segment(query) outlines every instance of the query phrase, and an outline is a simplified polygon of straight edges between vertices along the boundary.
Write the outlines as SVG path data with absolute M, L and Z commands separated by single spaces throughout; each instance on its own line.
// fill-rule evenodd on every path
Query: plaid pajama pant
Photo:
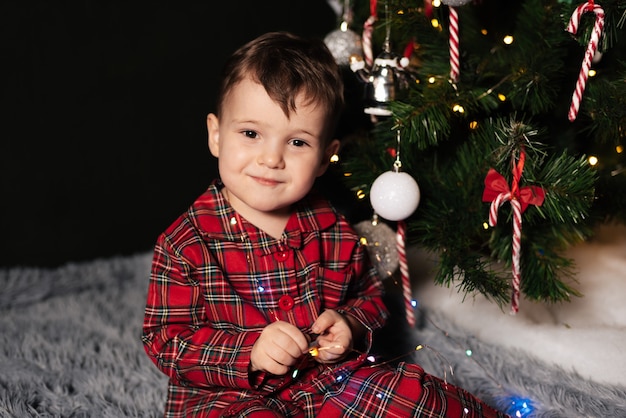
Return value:
M 214 403 L 211 407 L 199 401 L 193 411 L 188 410 L 189 416 L 221 416 L 262 418 L 291 417 L 305 418 L 362 417 L 400 418 L 417 417 L 442 418 L 455 417 L 479 418 L 484 417 L 507 417 L 507 415 L 494 409 L 465 390 L 427 373 L 417 364 L 400 363 L 397 367 L 372 365 L 360 367 L 352 370 L 348 367 L 329 368 L 321 374 L 311 371 L 304 374 L 271 394 L 243 400 L 234 398 L 229 400 L 222 398 L 223 409 Z

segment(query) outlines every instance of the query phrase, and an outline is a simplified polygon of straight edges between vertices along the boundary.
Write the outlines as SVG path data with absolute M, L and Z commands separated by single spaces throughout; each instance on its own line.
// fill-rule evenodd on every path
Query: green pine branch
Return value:
M 453 85 L 449 80 L 447 7 L 436 9 L 432 17 L 441 23 L 435 28 L 415 2 L 389 0 L 391 12 L 385 23 L 392 25 L 393 44 L 401 51 L 407 38 L 414 37 L 418 44 L 412 58 L 412 82 L 390 104 L 392 117 L 379 121 L 369 133 L 355 136 L 342 150 L 346 183 L 364 199 L 376 177 L 393 166 L 397 130 L 401 132 L 402 169 L 415 177 L 421 189 L 421 204 L 408 220 L 408 240 L 439 255 L 435 283 L 455 287 L 464 294 L 481 293 L 501 305 L 510 300 L 512 213 L 509 203 L 500 207 L 497 227 L 486 227 L 490 203 L 482 201 L 485 176 L 491 167 L 503 175 L 510 186 L 513 178 L 511 168 L 523 152 L 527 155 L 519 187 L 531 185 L 543 188 L 546 196 L 541 206 L 530 205 L 522 215 L 522 291 L 529 299 L 553 302 L 566 301 L 581 294 L 576 290 L 576 267 L 564 254 L 569 247 L 590 237 L 597 221 L 611 219 L 626 221 L 626 174 L 623 148 L 626 122 L 626 78 L 623 22 L 626 0 L 603 1 L 606 14 L 606 35 L 602 45 L 603 56 L 593 64 L 599 75 L 589 78 L 576 121 L 569 122 L 567 114 L 594 16 L 585 16 L 580 25 L 581 32 L 574 37 L 564 29 L 576 5 L 558 1 L 524 0 L 505 2 L 490 0 L 458 7 L 460 29 L 461 79 Z M 595 167 L 589 163 L 590 155 L 599 158 Z M 507 45 L 501 40 L 511 34 L 513 42 Z M 385 31 L 376 31 L 378 41 Z

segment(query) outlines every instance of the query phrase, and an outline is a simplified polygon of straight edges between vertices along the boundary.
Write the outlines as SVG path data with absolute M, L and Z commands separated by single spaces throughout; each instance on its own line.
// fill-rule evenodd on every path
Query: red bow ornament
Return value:
M 482 198 L 483 202 L 492 202 L 496 200 L 500 194 L 511 194 L 510 199 L 515 198 L 520 202 L 522 214 L 524 212 L 529 204 L 541 206 L 545 197 L 545 192 L 540 186 L 528 186 L 520 188 L 517 187 L 517 193 L 514 193 L 509 187 L 505 178 L 494 169 L 493 168 L 489 170 L 484 182 L 485 186 Z M 516 188 L 516 184 L 514 184 L 514 189 Z

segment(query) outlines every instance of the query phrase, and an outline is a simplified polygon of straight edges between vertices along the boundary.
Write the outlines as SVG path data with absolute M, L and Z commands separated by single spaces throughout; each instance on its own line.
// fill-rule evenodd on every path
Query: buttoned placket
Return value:
M 289 316 L 294 307 L 295 303 L 294 297 L 288 293 L 282 293 L 277 300 L 278 307 L 280 311 L 282 311 L 281 317 L 284 317 L 285 315 Z M 279 243 L 276 252 L 273 253 L 273 256 L 276 261 L 281 267 L 281 269 L 285 269 L 288 260 L 290 255 L 290 250 L 281 243 Z M 286 286 L 284 287 L 287 289 L 290 287 Z
M 271 306 L 275 301 L 278 308 L 277 310 L 269 309 L 269 314 L 272 321 L 277 321 L 289 314 L 293 309 L 295 305 L 295 300 L 293 296 L 287 293 L 279 295 L 277 300 L 271 300 Z M 270 254 L 278 264 L 285 268 L 285 264 L 288 260 L 292 251 L 282 243 L 278 243 L 275 252 Z M 265 295 L 273 299 L 276 289 L 271 289 L 272 283 L 262 283 L 254 272 L 250 272 L 254 275 L 256 290 L 260 293 Z M 251 239 L 246 232 L 244 224 L 240 216 L 236 213 L 230 220 L 231 226 L 238 229 L 241 234 L 240 239 L 242 243 Z M 251 265 L 250 254 L 245 254 L 249 265 Z

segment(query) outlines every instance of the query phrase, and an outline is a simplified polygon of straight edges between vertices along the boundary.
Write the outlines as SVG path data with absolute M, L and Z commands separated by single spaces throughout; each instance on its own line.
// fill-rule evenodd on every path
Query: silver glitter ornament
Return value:
M 361 238 L 362 244 L 366 245 L 370 259 L 380 275 L 382 279 L 392 276 L 398 267 L 399 263 L 399 257 L 396 248 L 396 232 L 385 223 L 374 220 L 364 220 L 353 226 Z
M 362 56 L 362 44 L 361 37 L 355 32 L 347 28 L 347 25 L 342 25 L 342 27 L 329 33 L 324 39 L 324 42 L 330 51 L 338 65 L 343 66 L 348 66 L 350 63 L 350 56 Z
M 344 0 L 341 7 L 338 0 L 335 5 L 331 4 L 331 7 L 335 8 L 338 18 L 341 9 L 341 22 L 338 29 L 331 32 L 324 38 L 324 42 L 335 59 L 336 63 L 340 66 L 346 66 L 350 65 L 351 56 L 362 56 L 363 52 L 361 36 L 355 32 L 349 29 L 353 16 L 352 9 L 350 5 L 350 0 Z

